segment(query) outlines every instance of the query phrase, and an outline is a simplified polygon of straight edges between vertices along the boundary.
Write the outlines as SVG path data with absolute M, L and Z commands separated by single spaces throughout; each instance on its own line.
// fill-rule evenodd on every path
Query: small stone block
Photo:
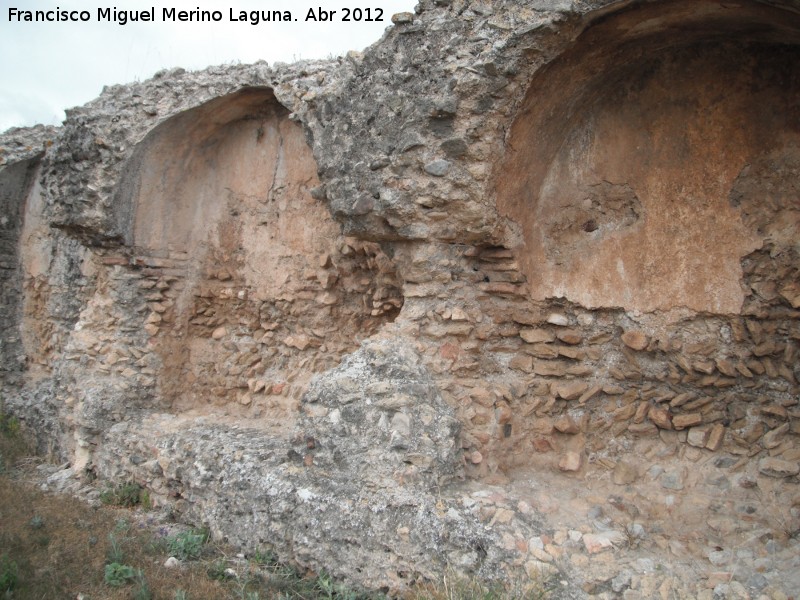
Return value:
M 567 451 L 561 458 L 558 466 L 561 471 L 568 472 L 574 472 L 579 471 L 582 465 L 582 457 L 580 453 L 571 451 Z
M 702 414 L 698 413 L 689 413 L 675 416 L 672 421 L 673 426 L 678 430 L 699 425 L 703 423 Z
M 672 429 L 672 416 L 670 412 L 664 409 L 657 407 L 651 407 L 648 416 L 649 418 L 658 428 L 668 430 Z
M 792 461 L 787 461 L 782 459 L 769 457 L 762 459 L 759 463 L 759 472 L 764 475 L 777 478 L 791 477 L 800 474 L 800 463 Z
M 706 446 L 707 449 L 713 451 L 717 451 L 721 446 L 725 436 L 726 430 L 725 426 L 720 423 L 716 423 L 712 428 L 709 434 Z
M 689 429 L 687 439 L 688 444 L 695 447 L 704 448 L 708 440 L 709 434 L 708 429 L 700 427 L 696 427 Z
M 643 332 L 636 330 L 625 331 L 621 338 L 624 344 L 630 348 L 637 351 L 641 351 L 647 348 L 649 341 L 648 337 Z

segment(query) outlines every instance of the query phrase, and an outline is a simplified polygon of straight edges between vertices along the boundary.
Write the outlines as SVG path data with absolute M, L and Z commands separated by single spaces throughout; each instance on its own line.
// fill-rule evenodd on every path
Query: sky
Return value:
M 65 119 L 64 109 L 81 105 L 98 96 L 104 86 L 148 79 L 160 69 L 180 67 L 190 70 L 202 69 L 210 65 L 248 63 L 264 60 L 270 63 L 333 57 L 351 50 L 361 50 L 378 40 L 389 25 L 394 12 L 412 11 L 417 0 L 147 0 L 135 2 L 130 0 L 0 0 L 0 133 L 11 127 L 29 126 L 39 123 L 58 125 Z M 89 11 L 89 22 L 30 22 L 10 20 L 10 9 L 21 11 Z M 264 22 L 254 26 L 245 20 L 231 21 L 231 9 L 237 19 L 241 10 L 289 10 L 297 22 Z M 126 11 L 154 10 L 156 21 L 121 24 L 97 19 L 99 10 L 108 8 Z M 188 11 L 197 10 L 220 11 L 223 20 L 216 22 L 163 22 L 163 8 Z M 327 22 L 306 20 L 309 10 L 319 8 L 327 12 L 336 11 Z M 383 10 L 383 22 L 366 22 L 366 16 L 377 17 L 379 8 Z M 350 9 L 351 20 L 344 23 L 345 9 Z M 360 8 L 362 21 L 354 21 Z

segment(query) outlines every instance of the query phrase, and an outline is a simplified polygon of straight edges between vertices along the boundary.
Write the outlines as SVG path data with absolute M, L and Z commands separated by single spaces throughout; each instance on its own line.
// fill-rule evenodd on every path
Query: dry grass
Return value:
M 198 550 L 196 540 L 205 536 L 169 532 L 142 506 L 130 508 L 132 494 L 126 485 L 106 490 L 103 497 L 106 505 L 94 508 L 81 500 L 69 496 L 44 493 L 34 484 L 36 459 L 26 458 L 27 448 L 18 435 L 0 431 L 0 454 L 4 467 L 0 472 L 0 585 L 3 585 L 3 570 L 12 571 L 14 585 L 10 590 L 0 589 L 0 598 L 20 600 L 77 600 L 241 600 L 296 599 L 365 600 L 378 597 L 353 591 L 323 575 L 301 574 L 291 567 L 279 564 L 267 550 L 248 560 L 238 557 L 232 548 L 205 542 Z M 111 569 L 112 573 L 136 573 L 132 578 L 119 581 L 119 587 L 106 582 L 106 568 L 112 562 L 132 569 Z M 170 569 L 163 566 L 171 551 L 175 554 L 185 550 L 183 567 Z
M 104 580 L 104 571 L 111 548 L 111 533 L 120 544 L 124 563 L 142 572 L 153 599 L 173 599 L 177 590 L 184 589 L 189 599 L 232 597 L 221 582 L 211 580 L 206 573 L 205 565 L 199 562 L 182 571 L 165 569 L 162 565 L 166 557 L 153 542 L 153 535 L 149 530 L 119 526 L 120 520 L 130 518 L 126 510 L 107 508 L 94 509 L 74 498 L 44 494 L 31 484 L 6 476 L 0 477 L 0 548 L 18 567 L 17 583 L 9 597 L 17 599 L 76 599 L 80 593 L 87 599 L 130 600 L 142 585 L 135 583 L 118 588 L 109 587 Z
M 384 596 L 358 592 L 339 584 L 323 574 L 301 574 L 291 567 L 279 564 L 267 549 L 248 560 L 237 558 L 232 548 L 206 543 L 196 559 L 184 561 L 182 569 L 168 569 L 163 565 L 170 552 L 170 539 L 175 554 L 175 537 L 167 538 L 163 527 L 148 525 L 148 521 L 157 521 L 142 507 L 91 506 L 71 496 L 44 493 L 34 484 L 36 459 L 27 458 L 27 448 L 18 434 L 0 431 L 0 567 L 0 599 L 29 600 L 270 600 L 376 600 Z M 485 584 L 473 579 L 462 579 L 451 575 L 438 585 L 421 586 L 407 596 L 408 600 L 472 600 L 539 599 L 549 597 L 542 586 L 531 586 L 527 589 Z M 118 587 L 109 585 L 105 578 L 106 566 L 113 562 L 130 567 L 136 575 Z M 122 488 L 107 493 L 106 498 L 128 499 L 131 495 Z M 11 590 L 4 590 L 4 570 L 14 584 Z
M 545 600 L 551 597 L 551 582 L 545 578 L 539 581 L 534 581 L 507 583 L 490 583 L 471 577 L 462 576 L 449 571 L 441 583 L 425 585 L 415 590 L 408 596 L 407 600 Z

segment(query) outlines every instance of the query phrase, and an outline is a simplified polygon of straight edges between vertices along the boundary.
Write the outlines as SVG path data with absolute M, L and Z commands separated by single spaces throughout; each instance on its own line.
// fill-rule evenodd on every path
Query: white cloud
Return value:
M 0 0 L 0 112 L 0 132 L 12 126 L 27 126 L 39 122 L 54 124 L 63 119 L 63 109 L 82 104 L 97 96 L 103 86 L 150 78 L 157 70 L 179 66 L 188 69 L 201 69 L 212 64 L 247 63 L 263 60 L 273 63 L 340 55 L 350 49 L 360 50 L 378 40 L 396 12 L 413 10 L 416 0 L 394 0 L 378 2 L 370 0 L 273 0 L 268 2 L 252 0 L 168 0 L 155 4 L 131 0 L 119 0 L 107 4 L 102 0 L 63 0 L 59 1 Z M 31 23 L 9 22 L 9 10 L 12 6 L 22 10 L 89 10 L 91 22 Z M 229 23 L 229 8 L 236 10 L 290 10 L 298 22 L 276 22 L 254 25 L 244 22 Z M 115 7 L 120 10 L 141 10 L 155 7 L 156 22 L 120 24 L 97 21 L 97 9 Z M 181 22 L 164 24 L 161 19 L 163 7 L 185 10 L 220 10 L 224 21 L 216 23 Z M 343 7 L 367 9 L 383 8 L 383 22 L 340 22 Z M 310 7 L 337 10 L 337 18 L 329 22 L 303 22 Z

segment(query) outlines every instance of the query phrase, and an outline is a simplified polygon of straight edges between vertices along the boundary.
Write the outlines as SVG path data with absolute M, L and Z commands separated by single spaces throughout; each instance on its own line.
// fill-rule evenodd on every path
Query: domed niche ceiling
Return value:
M 157 376 L 160 397 L 181 412 L 207 405 L 277 417 L 291 414 L 310 374 L 334 366 L 339 358 L 399 312 L 402 301 L 395 283 L 393 265 L 377 246 L 345 239 L 324 204 L 312 198 L 311 191 L 318 183 L 315 162 L 301 130 L 267 88 L 247 88 L 175 116 L 152 131 L 139 146 L 127 166 L 121 190 L 130 197 L 119 204 L 129 210 L 126 243 L 133 248 L 142 270 L 158 274 L 142 285 L 150 310 L 143 325 L 150 336 L 149 348 L 160 356 L 161 369 Z
M 589 307 L 622 307 L 630 310 L 651 311 L 681 308 L 718 313 L 739 313 L 747 291 L 743 286 L 742 258 L 764 248 L 790 248 L 797 245 L 799 200 L 797 183 L 800 147 L 800 17 L 794 12 L 753 2 L 691 1 L 641 4 L 599 17 L 565 52 L 535 75 L 508 139 L 506 157 L 497 172 L 497 207 L 521 226 L 524 242 L 519 257 L 534 299 L 562 297 Z

